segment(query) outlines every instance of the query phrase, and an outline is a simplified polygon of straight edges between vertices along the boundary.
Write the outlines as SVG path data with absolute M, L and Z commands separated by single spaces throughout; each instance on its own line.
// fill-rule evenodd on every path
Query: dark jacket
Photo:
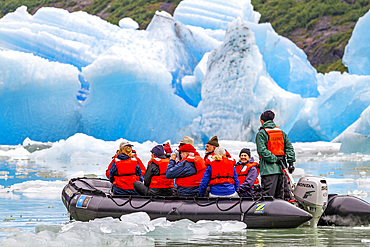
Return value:
M 276 174 L 282 174 L 281 168 L 280 164 L 276 164 L 278 158 L 267 149 L 268 138 L 268 134 L 264 128 L 269 128 L 273 129 L 277 125 L 271 120 L 267 120 L 262 126 L 256 136 L 256 141 L 257 151 L 260 157 L 259 166 L 261 176 Z M 283 132 L 285 157 L 286 156 L 288 163 L 295 162 L 295 154 L 293 146 L 290 141 L 285 132 Z
M 240 197 L 253 197 L 254 195 L 254 190 L 253 185 L 255 181 L 258 176 L 258 172 L 257 168 L 253 166 L 253 167 L 250 168 L 247 174 L 245 181 L 239 187 L 238 193 Z M 241 165 L 254 162 L 254 160 L 252 157 L 247 163 L 237 162 L 237 165 Z
M 114 177 L 118 175 L 118 170 L 115 164 L 115 162 L 114 161 L 111 165 L 109 172 L 109 179 L 112 184 L 114 182 Z M 123 195 L 137 194 L 137 193 L 134 189 L 132 190 L 125 190 L 118 187 L 114 185 L 112 185 L 113 187 L 114 192 L 117 194 L 125 194 Z M 142 181 L 143 181 L 142 171 L 141 170 L 139 164 L 137 164 L 135 171 L 135 175 L 139 176 L 139 180 Z M 119 155 L 118 154 L 117 159 L 124 160 L 126 160 L 130 158 L 129 156 L 125 155 Z
M 149 188 L 152 180 L 153 176 L 157 176 L 160 175 L 160 171 L 159 166 L 152 161 L 148 164 L 146 172 L 144 175 L 144 185 Z M 168 189 L 167 188 L 163 189 L 155 188 L 150 188 L 150 191 L 151 189 L 153 193 L 151 194 L 161 195 L 165 195 L 172 194 L 173 189 L 172 188 Z
M 154 176 L 158 176 L 160 174 L 160 170 L 158 165 L 153 162 L 150 162 L 147 167 L 147 170 L 144 176 L 144 185 L 148 187 L 150 187 L 152 177 Z
M 191 176 L 197 173 L 194 162 L 190 162 L 186 160 L 176 163 L 176 161 L 171 159 L 167 168 L 166 174 L 166 178 L 170 179 L 174 179 L 179 177 L 182 176 L 186 177 Z M 182 187 L 178 186 L 177 188 L 179 196 L 193 196 L 197 195 L 199 188 L 199 186 L 191 187 Z

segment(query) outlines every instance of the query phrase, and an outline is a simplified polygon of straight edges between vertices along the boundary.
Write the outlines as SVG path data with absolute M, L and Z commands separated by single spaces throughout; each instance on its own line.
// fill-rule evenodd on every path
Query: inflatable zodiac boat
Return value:
M 99 218 L 109 217 L 118 218 L 123 215 L 138 212 L 146 212 L 152 219 L 164 217 L 170 221 L 184 219 L 188 219 L 195 222 L 199 220 L 235 220 L 245 222 L 248 228 L 295 228 L 311 220 L 313 216 L 308 212 L 290 203 L 280 199 L 275 199 L 271 197 L 249 198 L 220 198 L 174 197 L 157 197 L 114 195 L 112 193 L 112 187 L 109 180 L 93 178 L 76 178 L 70 180 L 61 193 L 63 202 L 70 214 L 70 217 L 79 221 L 87 221 Z M 332 208 L 320 219 L 320 224 L 325 225 L 331 225 L 336 224 L 332 220 L 342 212 L 343 208 L 335 202 L 335 195 L 331 199 Z M 370 205 L 356 197 L 360 203 L 360 208 L 368 205 L 368 208 L 361 210 L 366 213 L 361 217 L 361 223 L 366 224 L 370 224 Z M 340 216 L 345 216 L 352 213 L 348 211 Z M 340 197 L 341 202 L 347 200 Z

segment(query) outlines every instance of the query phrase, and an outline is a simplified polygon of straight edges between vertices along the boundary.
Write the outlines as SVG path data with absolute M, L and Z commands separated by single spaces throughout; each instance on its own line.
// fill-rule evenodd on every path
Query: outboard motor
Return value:
M 294 195 L 299 204 L 303 207 L 303 209 L 313 215 L 313 218 L 309 222 L 310 227 L 317 227 L 317 224 L 321 216 L 324 212 L 327 206 L 328 202 L 328 190 L 326 180 L 325 178 L 319 177 L 310 176 L 308 177 L 301 177 L 295 187 L 294 191 Z

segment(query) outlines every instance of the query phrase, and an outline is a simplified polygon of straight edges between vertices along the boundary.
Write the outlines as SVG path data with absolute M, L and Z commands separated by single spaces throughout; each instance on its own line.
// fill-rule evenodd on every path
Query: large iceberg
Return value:
M 302 111 L 299 118 L 290 132 L 291 141 L 331 141 L 357 120 L 361 114 L 370 104 L 370 76 L 349 75 L 349 73 L 331 72 L 327 74 L 318 76 L 321 91 L 321 95 L 311 102 L 309 110 Z
M 217 134 L 219 138 L 246 141 L 253 141 L 260 125 L 258 116 L 268 108 L 276 112 L 276 123 L 286 132 L 293 141 L 331 141 L 342 133 L 355 133 L 367 138 L 369 133 L 359 131 L 369 120 L 368 108 L 369 104 L 370 66 L 366 66 L 366 61 L 353 54 L 361 54 L 366 57 L 369 52 L 369 47 L 357 45 L 367 40 L 368 14 L 359 20 L 347 49 L 345 63 L 351 68 L 349 74 L 336 72 L 325 74 L 318 74 L 308 61 L 304 52 L 288 39 L 277 34 L 269 23 L 259 23 L 260 14 L 254 11 L 250 0 L 185 0 L 180 2 L 173 16 L 165 12 L 157 12 L 146 30 L 137 30 L 134 20 L 123 19 L 119 26 L 111 24 L 98 17 L 82 12 L 70 12 L 55 8 L 41 8 L 33 15 L 28 14 L 24 6 L 0 19 L 0 144 L 18 144 L 28 137 L 37 141 L 55 141 L 68 138 L 76 133 L 82 133 L 105 140 L 116 140 L 122 138 L 143 142 L 147 140 L 162 142 L 166 140 L 177 141 L 184 135 L 191 135 L 199 141 L 204 141 Z M 355 68 L 361 68 L 368 72 L 357 75 Z M 350 139 L 342 137 L 338 140 L 345 142 Z
M 238 18 L 228 26 L 223 44 L 210 53 L 202 86 L 202 103 L 199 107 L 201 111 L 201 118 L 195 121 L 194 126 L 193 134 L 200 130 L 199 139 L 207 140 L 213 135 L 217 135 L 229 140 L 245 140 L 250 141 L 254 140 L 258 128 L 252 128 L 259 125 L 259 115 L 266 109 L 271 109 L 276 112 L 279 126 L 286 131 L 289 131 L 291 124 L 296 118 L 298 113 L 305 103 L 299 95 L 288 92 L 280 88 L 273 80 L 266 71 L 265 65 L 255 39 L 253 32 L 243 25 L 242 20 Z
M 45 59 L 32 54 L 9 50 L 0 52 L 0 144 L 18 144 L 28 137 L 35 140 L 56 141 L 74 134 L 81 131 L 80 126 L 80 106 L 76 98 L 76 94 L 80 87 L 78 76 L 79 72 L 77 68 L 71 65 L 55 62 L 51 62 Z
M 277 34 L 269 23 L 257 24 L 260 18 L 260 14 L 254 11 L 250 0 L 233 0 L 229 1 L 209 0 L 185 0 L 180 2 L 174 13 L 174 18 L 187 25 L 193 31 L 194 27 L 203 28 L 210 35 L 217 38 L 217 35 L 212 35 L 212 32 L 218 33 L 222 30 L 226 30 L 227 26 L 236 18 L 241 18 L 246 26 L 254 32 L 256 38 L 256 42 L 263 56 L 267 71 L 279 86 L 288 91 L 299 94 L 303 97 L 314 97 L 318 96 L 317 86 L 316 71 L 308 61 L 306 54 L 291 41 Z
M 344 153 L 357 153 L 370 154 L 370 105 L 361 115 L 361 117 L 354 123 L 350 126 L 342 133 L 338 137 L 334 139 L 334 142 L 341 142 L 342 144 L 339 150 Z
M 81 121 L 84 133 L 106 140 L 115 140 L 123 137 L 127 139 L 139 141 L 143 142 L 147 140 L 156 140 L 162 142 L 168 139 L 176 140 L 178 138 L 177 129 L 189 125 L 197 115 L 197 109 L 189 105 L 181 98 L 174 93 L 171 87 L 171 76 L 162 63 L 141 59 L 125 50 L 115 49 L 115 56 L 101 56 L 92 64 L 83 69 L 84 77 L 90 81 L 91 87 L 91 92 L 84 106 Z
M 356 24 L 351 37 L 348 44 L 345 48 L 343 59 L 343 64 L 348 67 L 349 74 L 366 75 L 370 75 L 370 31 L 369 33 L 370 27 L 370 9 L 364 16 L 360 18 Z

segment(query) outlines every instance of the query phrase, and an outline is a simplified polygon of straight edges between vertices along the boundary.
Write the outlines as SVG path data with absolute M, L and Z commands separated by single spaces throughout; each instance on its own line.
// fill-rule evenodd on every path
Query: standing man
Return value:
M 294 169 L 293 162 L 295 162 L 295 153 L 292 145 L 286 134 L 281 129 L 277 127 L 273 121 L 275 114 L 270 109 L 261 114 L 260 121 L 262 126 L 256 136 L 257 151 L 260 157 L 259 167 L 260 169 L 262 193 L 265 196 L 272 196 L 276 198 L 284 199 L 284 180 L 281 163 L 282 161 L 286 165 L 287 161 L 289 165 L 288 169 L 289 173 L 293 173 Z

